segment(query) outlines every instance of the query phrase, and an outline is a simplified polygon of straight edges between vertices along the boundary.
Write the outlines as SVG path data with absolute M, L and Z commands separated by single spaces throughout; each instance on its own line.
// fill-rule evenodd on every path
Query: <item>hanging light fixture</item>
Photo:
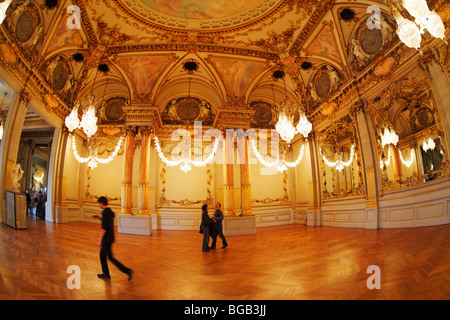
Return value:
M 80 121 L 78 117 L 79 102 L 72 110 L 70 114 L 70 115 L 65 118 L 65 124 L 69 131 L 70 132 L 74 132 L 72 131 L 78 128 L 79 128 L 80 122 Z
M 5 0 L 4 2 L 0 3 L 0 25 L 1 25 L 3 21 L 4 21 L 6 17 L 6 13 L 8 8 L 12 1 L 13 0 Z
M 285 142 L 289 144 L 294 137 L 297 133 L 301 133 L 306 140 L 312 129 L 312 123 L 309 122 L 304 112 L 300 111 L 300 116 L 299 121 L 294 128 L 293 121 L 293 117 L 286 115 L 285 110 L 284 112 L 285 107 L 282 108 L 278 115 L 278 120 L 276 124 L 275 123 L 275 128 L 278 133 Z M 273 100 L 275 106 L 275 96 L 273 91 Z M 272 86 L 272 92 L 273 90 L 273 84 Z
M 98 147 L 94 144 L 89 145 L 89 156 L 84 158 L 79 156 L 76 144 L 75 138 L 71 135 L 72 143 L 72 148 L 74 156 L 77 161 L 81 163 L 87 163 L 90 168 L 92 169 L 96 168 L 98 163 L 106 164 L 112 161 L 117 155 L 120 149 L 123 142 L 123 136 L 120 137 L 118 142 L 112 154 L 107 158 L 98 158 Z
M 414 17 L 417 18 L 421 18 L 426 17 L 429 13 L 429 9 L 426 0 L 402 0 L 402 4 L 405 9 Z
M 445 27 L 440 16 L 435 12 L 433 10 L 428 16 L 424 18 L 419 20 L 422 25 L 423 23 L 423 25 L 433 37 L 442 39 L 447 45 L 447 41 L 445 39 Z
M 423 149 L 426 153 L 429 150 L 434 150 L 435 148 L 435 144 L 434 140 L 430 137 L 429 136 L 427 140 L 424 139 L 422 146 Z
M 405 18 L 394 8 L 392 9 L 392 13 L 398 25 L 397 34 L 402 42 L 409 47 L 419 50 L 421 41 L 421 34 L 423 34 L 426 28 L 431 36 L 442 39 L 447 45 L 448 43 L 445 38 L 445 27 L 441 18 L 435 11 L 430 11 L 427 4 L 426 0 L 402 0 L 402 4 L 409 14 L 415 18 L 415 23 Z
M 414 23 L 409 20 L 404 18 L 396 9 L 393 9 L 393 15 L 397 23 L 398 27 L 396 32 L 400 40 L 407 46 L 414 49 L 419 50 L 421 41 L 421 33 L 419 27 Z
M 308 136 L 312 129 L 312 124 L 308 120 L 304 112 L 300 111 L 300 119 L 296 127 L 293 124 L 293 117 L 286 115 L 286 109 L 287 92 L 285 79 L 285 75 L 284 71 L 280 70 L 274 73 L 274 76 L 276 79 L 282 78 L 285 92 L 285 100 L 281 105 L 282 107 L 279 113 L 277 123 L 274 125 L 277 131 L 283 140 L 289 144 L 296 134 L 301 133 L 306 140 Z M 277 51 L 277 55 L 279 60 L 279 64 L 282 69 L 282 64 L 277 45 L 275 37 L 275 46 Z M 276 104 L 273 83 L 272 88 L 273 99 L 274 107 Z
M 83 130 L 89 139 L 95 134 L 98 128 L 97 126 L 97 122 L 98 118 L 95 114 L 96 113 L 95 106 L 95 96 L 92 96 L 89 105 L 88 109 L 84 111 L 80 124 L 80 126 Z
M 381 135 L 381 142 L 383 149 L 385 145 L 387 145 L 391 144 L 395 146 L 396 146 L 399 140 L 399 137 L 392 128 L 385 127 L 382 134 Z
M 400 150 L 399 153 L 400 159 L 403 164 L 408 168 L 412 165 L 414 158 L 414 151 L 412 148 L 410 151 L 410 159 L 408 160 L 404 160 L 403 155 L 402 157 L 402 153 Z
M 249 140 L 251 143 L 252 150 L 253 152 L 256 156 L 259 162 L 268 168 L 272 167 L 276 167 L 277 171 L 282 172 L 286 171 L 289 167 L 295 167 L 300 163 L 302 159 L 304 154 L 305 144 L 303 144 L 300 150 L 299 154 L 295 162 L 289 162 L 284 159 L 281 160 L 279 159 L 272 161 L 265 160 L 262 155 L 258 151 L 255 139 L 249 138 Z
M 296 130 L 292 122 L 292 117 L 287 117 L 283 111 L 281 111 L 278 116 L 278 120 L 276 124 L 275 123 L 275 127 L 281 138 L 289 144 L 294 137 L 296 133 Z
M 312 130 L 312 123 L 308 121 L 304 112 L 301 112 L 300 115 L 299 121 L 296 127 L 297 132 L 303 135 L 306 140 L 309 134 Z
M 330 161 L 322 154 L 322 150 L 319 146 L 319 151 L 322 156 L 324 163 L 331 167 L 335 167 L 338 171 L 342 171 L 345 167 L 347 167 L 351 165 L 355 154 L 354 149 L 354 145 L 352 145 L 350 151 L 350 156 L 348 161 L 343 161 L 343 153 L 341 153 L 337 155 L 337 160 L 335 161 Z
M 216 139 L 213 145 L 212 150 L 208 157 L 202 161 L 196 161 L 191 159 L 190 154 L 190 149 L 185 149 L 182 153 L 183 155 L 181 159 L 177 160 L 170 160 L 165 156 L 159 142 L 159 140 L 155 135 L 154 140 L 156 150 L 159 157 L 164 164 L 168 166 L 179 166 L 182 171 L 186 173 L 192 169 L 192 165 L 196 167 L 204 167 L 212 162 L 217 152 L 219 144 L 219 139 Z

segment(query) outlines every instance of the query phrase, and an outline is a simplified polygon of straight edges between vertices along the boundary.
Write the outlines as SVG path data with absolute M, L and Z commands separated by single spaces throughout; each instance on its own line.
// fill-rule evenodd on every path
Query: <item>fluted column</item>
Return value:
M 147 130 L 143 130 L 142 133 L 141 147 L 140 162 L 139 179 L 138 196 L 138 206 L 139 214 L 149 214 L 149 177 L 150 155 L 150 132 Z
M 245 163 L 240 164 L 240 170 L 241 192 L 241 209 L 242 215 L 253 215 L 252 208 L 251 189 L 250 176 L 250 172 L 248 150 L 248 146 L 249 142 L 248 139 L 244 139 L 245 149 Z
M 134 141 L 135 135 L 133 131 L 127 131 L 125 141 L 124 150 L 123 167 L 122 192 L 121 205 L 122 209 L 122 213 L 127 214 L 132 214 L 132 171 L 133 163 L 134 145 Z

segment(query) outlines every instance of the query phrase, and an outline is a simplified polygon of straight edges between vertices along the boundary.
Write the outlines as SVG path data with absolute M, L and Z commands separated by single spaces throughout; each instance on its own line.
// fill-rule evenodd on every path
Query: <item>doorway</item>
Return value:
M 46 219 L 46 204 L 48 196 L 48 185 L 49 181 L 48 176 L 50 159 L 54 134 L 54 128 L 47 123 L 31 106 L 29 106 L 21 135 L 18 155 L 17 158 L 17 163 L 21 165 L 23 169 L 23 179 L 21 185 L 21 193 L 25 193 L 27 197 L 27 215 L 37 219 Z

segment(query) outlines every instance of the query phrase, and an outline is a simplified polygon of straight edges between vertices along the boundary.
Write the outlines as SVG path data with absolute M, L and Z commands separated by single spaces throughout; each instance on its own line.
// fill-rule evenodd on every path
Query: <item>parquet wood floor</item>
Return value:
M 99 280 L 96 275 L 101 271 L 97 244 L 100 225 L 86 223 L 54 224 L 29 218 L 29 228 L 25 230 L 14 230 L 4 225 L 0 225 L 0 299 L 142 299 L 173 300 L 190 299 L 238 300 L 333 299 L 450 299 L 450 225 L 417 228 L 369 230 L 326 227 L 306 227 L 302 225 L 291 225 L 257 229 L 257 235 L 226 237 L 230 246 L 222 251 L 220 238 L 216 250 L 206 253 L 201 251 L 202 236 L 196 231 L 178 231 L 154 230 L 150 237 L 116 233 L 116 242 L 113 246 L 113 253 L 118 260 L 135 271 L 134 279 L 129 283 L 127 277 L 110 263 L 111 281 Z M 381 289 L 369 290 L 365 284 L 369 275 L 366 271 L 369 265 L 379 265 L 381 272 Z M 68 265 L 79 265 L 81 272 L 81 289 L 67 289 L 66 282 L 69 276 L 66 272 Z

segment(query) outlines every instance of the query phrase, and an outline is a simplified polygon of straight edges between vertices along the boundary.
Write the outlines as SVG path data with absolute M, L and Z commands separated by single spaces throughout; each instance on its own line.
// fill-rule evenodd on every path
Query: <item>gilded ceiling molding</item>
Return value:
M 191 51 L 196 52 L 204 52 L 211 53 L 230 54 L 248 56 L 274 61 L 279 58 L 276 54 L 265 51 L 251 50 L 253 49 L 235 48 L 222 46 L 202 44 L 176 43 L 158 43 L 160 44 L 152 43 L 154 44 L 134 45 L 113 46 L 107 49 L 107 53 L 112 55 L 114 54 L 144 52 L 167 52 L 180 51 L 187 52 Z
M 300 56 L 300 52 L 306 40 L 310 35 L 312 31 L 316 28 L 319 22 L 326 12 L 332 8 L 336 0 L 324 0 L 322 1 L 317 1 L 317 7 L 311 15 L 308 22 L 303 29 L 292 46 L 289 52 L 290 56 Z
M 96 46 L 98 45 L 98 40 L 95 33 L 93 29 L 89 18 L 87 14 L 86 9 L 84 5 L 84 0 L 73 0 L 75 5 L 77 5 L 80 9 L 81 20 L 82 22 L 83 28 L 87 35 L 89 40 L 90 44 Z

